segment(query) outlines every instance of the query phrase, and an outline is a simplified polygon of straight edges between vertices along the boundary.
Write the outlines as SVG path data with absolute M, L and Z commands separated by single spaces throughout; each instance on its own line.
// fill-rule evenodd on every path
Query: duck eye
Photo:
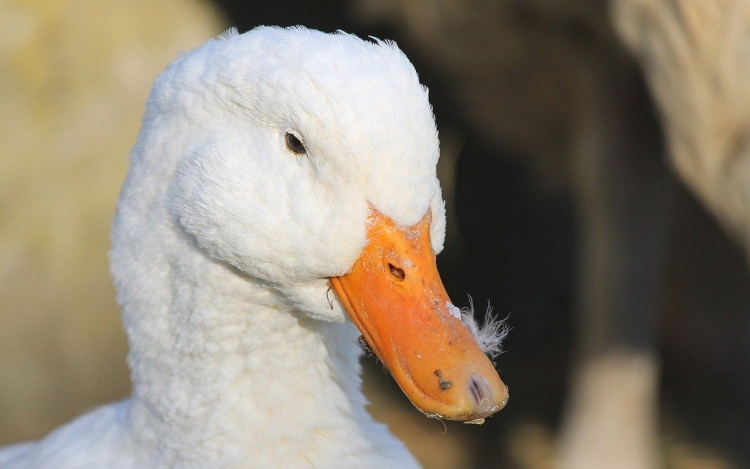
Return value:
M 307 152 L 305 147 L 298 137 L 291 133 L 287 132 L 285 135 L 286 145 L 289 150 L 298 155 L 304 154 Z

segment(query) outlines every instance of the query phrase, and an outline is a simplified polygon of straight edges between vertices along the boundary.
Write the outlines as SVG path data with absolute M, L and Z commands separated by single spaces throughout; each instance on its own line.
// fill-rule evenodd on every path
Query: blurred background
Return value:
M 496 364 L 513 397 L 507 408 L 481 426 L 437 422 L 418 413 L 374 362 L 365 363 L 365 384 L 373 413 L 403 439 L 427 468 L 634 468 L 714 469 L 750 467 L 750 278 L 745 250 L 750 234 L 749 186 L 750 110 L 750 8 L 747 1 L 696 2 L 673 0 L 345 0 L 267 2 L 175 0 L 10 0 L 0 2 L 0 445 L 40 437 L 84 411 L 128 395 L 127 347 L 107 266 L 109 226 L 152 80 L 173 58 L 234 25 L 242 32 L 261 24 L 296 25 L 395 40 L 411 59 L 430 93 L 441 137 L 440 177 L 448 209 L 447 243 L 437 262 L 452 301 L 465 306 L 470 293 L 480 314 L 488 300 L 513 329 Z

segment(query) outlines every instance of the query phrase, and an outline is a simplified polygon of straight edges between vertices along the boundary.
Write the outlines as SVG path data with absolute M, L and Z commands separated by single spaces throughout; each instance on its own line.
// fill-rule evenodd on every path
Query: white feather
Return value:
M 504 320 L 500 320 L 494 317 L 492 313 L 492 308 L 489 303 L 485 312 L 483 324 L 479 325 L 474 316 L 474 310 L 473 299 L 469 295 L 469 306 L 461 309 L 461 319 L 468 329 L 483 351 L 492 359 L 502 353 L 502 342 L 511 330 Z

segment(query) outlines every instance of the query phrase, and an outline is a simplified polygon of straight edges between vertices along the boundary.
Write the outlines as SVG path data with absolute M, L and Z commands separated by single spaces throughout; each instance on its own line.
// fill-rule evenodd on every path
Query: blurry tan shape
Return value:
M 129 148 L 134 143 L 148 92 L 156 74 L 182 50 L 194 47 L 222 30 L 221 20 L 210 5 L 196 0 L 131 1 L 115 2 L 100 0 L 13 0 L 0 2 L 0 228 L 0 444 L 39 437 L 83 411 L 128 394 L 129 377 L 125 361 L 126 347 L 107 264 L 109 228 L 119 187 L 124 176 Z
M 515 426 L 511 432 L 511 439 L 506 444 L 510 459 L 514 463 L 514 467 L 521 469 L 553 469 L 557 467 L 554 451 L 554 439 L 551 429 L 539 422 L 533 421 L 523 421 Z
M 666 132 L 672 165 L 683 179 L 724 226 L 746 249 L 750 249 L 750 2 L 743 0 L 616 0 L 612 9 L 613 21 L 621 37 L 640 61 L 653 94 Z
M 657 361 L 651 355 L 628 352 L 600 356 L 585 363 L 576 375 L 577 382 L 572 387 L 577 391 L 567 409 L 568 413 L 562 433 L 560 467 L 564 469 L 598 468 L 617 469 L 643 469 L 663 466 L 659 458 L 659 441 L 656 422 L 657 410 L 657 395 L 654 391 L 657 387 L 659 373 Z

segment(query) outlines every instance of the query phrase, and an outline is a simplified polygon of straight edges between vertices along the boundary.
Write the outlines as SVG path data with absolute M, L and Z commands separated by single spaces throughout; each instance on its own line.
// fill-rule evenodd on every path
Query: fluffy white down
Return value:
M 364 247 L 369 203 L 402 225 L 412 225 L 431 209 L 434 250 L 441 251 L 444 235 L 444 210 L 435 168 L 439 152 L 436 128 L 427 95 L 407 57 L 391 42 L 365 41 L 344 33 L 327 34 L 302 28 L 285 29 L 264 27 L 239 35 L 232 31 L 178 58 L 156 79 L 113 223 L 111 265 L 131 349 L 133 398 L 89 413 L 38 442 L 0 450 L 0 468 L 68 469 L 195 468 L 413 468 L 419 465 L 398 440 L 366 413 L 361 387 L 358 334 L 337 301 L 330 304 L 326 278 L 347 272 Z M 284 145 L 288 131 L 300 138 L 308 152 L 297 156 Z

